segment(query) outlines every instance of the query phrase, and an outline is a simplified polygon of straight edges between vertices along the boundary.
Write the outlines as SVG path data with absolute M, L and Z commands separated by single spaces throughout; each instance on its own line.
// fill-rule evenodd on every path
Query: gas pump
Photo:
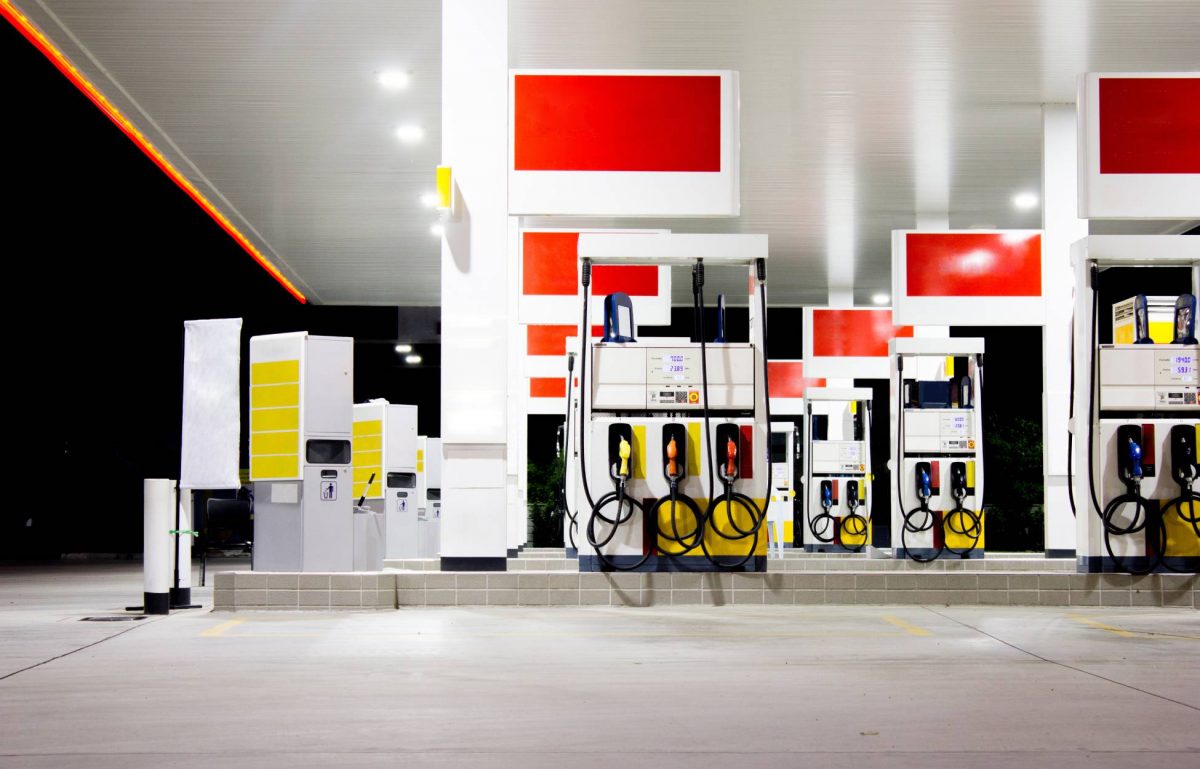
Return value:
M 872 391 L 868 388 L 810 388 L 805 392 L 807 437 L 804 464 L 804 549 L 809 552 L 861 552 L 872 543 L 867 490 L 872 479 L 870 441 Z
M 616 235 L 590 240 L 586 234 L 580 238 L 582 329 L 589 329 L 591 269 L 596 264 L 677 264 L 691 267 L 696 336 L 692 342 L 662 341 L 638 336 L 628 298 L 618 295 L 606 298 L 605 339 L 590 345 L 586 334 L 580 334 L 578 421 L 571 431 L 578 435 L 578 470 L 574 476 L 580 571 L 640 570 L 645 571 L 766 571 L 767 535 L 764 527 L 772 473 L 768 444 L 769 406 L 766 399 L 766 237 L 741 235 L 638 237 L 660 251 L 650 256 L 622 250 L 630 243 Z M 735 266 L 749 270 L 751 310 L 748 343 L 709 342 L 703 325 L 705 268 Z
M 893 556 L 926 563 L 947 555 L 960 558 L 983 558 L 985 551 L 985 516 L 982 508 L 983 484 L 982 396 L 984 340 L 976 338 L 897 338 L 890 341 L 892 414 L 891 437 L 895 450 L 890 466 L 895 479 L 892 512 Z
M 771 425 L 770 440 L 770 459 L 772 467 L 772 484 L 768 509 L 769 537 L 777 555 L 781 555 L 782 548 L 792 548 L 795 540 L 794 519 L 796 488 L 795 465 L 799 444 L 798 429 L 794 422 L 776 422 Z
M 1195 296 L 1200 287 L 1200 240 L 1175 236 L 1090 236 L 1072 246 L 1077 279 L 1072 437 L 1077 543 L 1077 567 L 1080 572 L 1200 572 L 1200 501 L 1195 489 L 1198 476 L 1197 446 L 1200 435 L 1200 351 L 1195 334 Z M 1163 275 L 1162 268 L 1174 268 L 1179 289 L 1187 292 L 1167 300 L 1135 293 L 1144 279 Z M 1102 319 L 1112 313 L 1111 333 Z

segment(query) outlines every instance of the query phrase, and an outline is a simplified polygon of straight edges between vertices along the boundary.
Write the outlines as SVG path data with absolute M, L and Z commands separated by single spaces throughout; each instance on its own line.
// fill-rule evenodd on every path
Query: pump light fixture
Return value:
M 887 305 L 890 300 L 890 296 L 885 293 L 876 293 L 871 296 L 871 300 L 873 304 L 882 306 L 883 305 Z
M 444 225 L 440 222 L 436 222 L 430 226 L 430 232 L 433 236 L 441 238 L 445 233 L 445 229 Z
M 423 360 L 421 355 L 415 354 L 410 354 L 405 357 L 405 363 L 410 364 L 420 364 Z
M 412 344 L 397 344 L 394 349 L 396 353 L 404 354 L 411 353 L 413 349 Z

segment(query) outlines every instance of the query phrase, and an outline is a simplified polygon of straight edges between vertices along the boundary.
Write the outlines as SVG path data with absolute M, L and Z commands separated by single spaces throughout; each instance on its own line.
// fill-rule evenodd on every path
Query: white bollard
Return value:
M 173 536 L 170 532 L 174 525 L 175 494 L 173 481 L 167 479 L 144 479 L 144 530 L 143 541 L 144 589 L 144 613 L 149 614 L 168 614 L 170 606 L 170 591 L 173 574 Z

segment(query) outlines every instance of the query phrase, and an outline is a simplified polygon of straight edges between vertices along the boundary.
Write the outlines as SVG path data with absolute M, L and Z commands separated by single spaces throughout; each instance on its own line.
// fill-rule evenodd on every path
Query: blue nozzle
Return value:
M 1131 476 L 1135 478 L 1139 478 L 1143 477 L 1141 460 L 1142 456 L 1142 450 L 1140 446 L 1137 442 L 1130 440 L 1128 447 L 1128 456 L 1131 466 Z
M 832 499 L 831 490 L 831 486 L 823 486 L 822 491 L 822 495 L 823 501 L 831 503 Z

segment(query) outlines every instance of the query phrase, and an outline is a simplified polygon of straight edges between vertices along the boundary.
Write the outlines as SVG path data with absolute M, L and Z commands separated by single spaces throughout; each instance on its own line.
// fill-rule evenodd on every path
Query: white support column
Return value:
M 507 514 L 506 539 L 507 555 L 515 558 L 517 549 L 522 544 L 524 519 L 520 489 L 520 467 L 527 415 L 526 400 L 527 390 L 523 390 L 524 372 L 522 366 L 525 356 L 526 341 L 521 333 L 524 329 L 518 322 L 518 307 L 519 297 L 518 270 L 509 269 L 506 293 L 508 305 L 508 398 L 506 508 Z M 506 247 L 510 264 L 516 264 L 521 217 L 508 217 Z
M 1067 430 L 1069 409 L 1070 343 L 1074 279 L 1070 258 L 1070 244 L 1088 235 L 1087 221 L 1077 218 L 1077 151 L 1076 108 L 1074 104 L 1048 104 L 1043 106 L 1043 221 L 1045 325 L 1043 331 L 1043 445 L 1045 549 L 1048 555 L 1073 557 L 1076 549 L 1075 526 L 1068 495 L 1070 476 L 1067 455 Z
M 443 509 L 440 552 L 443 570 L 504 570 L 507 545 L 508 332 L 509 324 L 507 178 L 508 43 L 506 2 L 502 0 L 444 0 L 442 4 L 442 162 L 453 170 L 456 213 L 447 224 L 442 246 L 442 367 Z

